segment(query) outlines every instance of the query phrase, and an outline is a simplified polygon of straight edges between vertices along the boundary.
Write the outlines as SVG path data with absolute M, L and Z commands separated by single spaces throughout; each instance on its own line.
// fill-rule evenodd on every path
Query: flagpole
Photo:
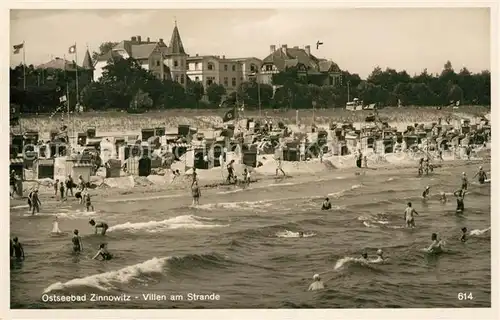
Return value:
M 78 59 L 76 43 L 75 44 L 75 56 L 76 64 L 75 62 L 76 68 L 75 67 L 76 72 L 75 74 L 76 76 L 76 103 L 77 105 L 79 101 L 79 89 L 78 72 Z M 76 105 L 75 106 L 75 111 L 76 109 Z
M 26 68 L 25 51 L 25 42 L 23 39 L 23 86 L 24 92 L 26 89 Z
M 63 57 L 64 61 L 64 75 L 66 83 L 66 95 L 67 111 L 68 123 L 69 125 L 70 117 L 70 107 L 69 90 L 69 86 L 67 77 L 66 64 L 67 60 L 66 62 L 65 54 Z

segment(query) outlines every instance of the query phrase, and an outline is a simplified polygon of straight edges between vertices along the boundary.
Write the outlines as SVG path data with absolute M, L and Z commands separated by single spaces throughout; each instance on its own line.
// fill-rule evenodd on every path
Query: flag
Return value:
M 226 113 L 223 118 L 223 122 L 227 122 L 233 120 L 234 120 L 235 116 L 235 108 L 232 109 L 227 112 Z
M 76 53 L 76 44 L 71 46 L 70 46 L 68 50 L 69 53 L 72 54 Z
M 64 95 L 60 97 L 59 100 L 61 103 L 67 101 L 67 99 L 66 95 Z
M 324 42 L 317 41 L 316 46 L 317 49 L 319 49 L 319 46 L 324 44 L 322 43 Z
M 24 43 L 22 43 L 20 44 L 14 45 L 13 48 L 14 52 L 12 53 L 17 54 L 21 51 L 20 50 L 24 48 Z

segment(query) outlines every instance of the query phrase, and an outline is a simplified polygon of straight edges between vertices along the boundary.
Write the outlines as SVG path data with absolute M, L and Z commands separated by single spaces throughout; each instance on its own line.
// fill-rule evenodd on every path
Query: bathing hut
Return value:
M 141 129 L 141 141 L 148 141 L 149 138 L 154 136 L 155 134 L 155 129 L 151 128 L 143 128 L 145 129 Z
M 33 177 L 35 180 L 47 178 L 54 179 L 54 167 L 55 159 L 36 159 L 33 164 Z

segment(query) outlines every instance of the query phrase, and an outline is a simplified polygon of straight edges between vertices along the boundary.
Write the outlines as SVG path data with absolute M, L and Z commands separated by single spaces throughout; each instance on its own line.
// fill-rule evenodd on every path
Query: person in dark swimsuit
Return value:
M 467 237 L 466 232 L 467 234 L 467 229 L 468 228 L 464 227 L 460 230 L 462 231 L 462 235 L 460 239 L 462 241 L 460 242 L 465 242 L 467 241 Z
M 234 182 L 235 179 L 234 174 L 234 169 L 233 165 L 235 161 L 233 160 L 231 160 L 229 164 L 226 166 L 227 172 L 228 170 L 227 183 L 231 183 L 232 180 Z
M 73 179 L 71 175 L 68 175 L 68 177 L 66 181 L 66 197 L 68 196 L 68 192 L 69 194 L 70 192 L 72 197 L 73 195 L 74 182 Z
M 35 189 L 32 195 L 31 201 L 32 207 L 32 215 L 35 215 L 35 209 L 38 214 L 40 212 L 40 208 L 41 202 L 38 195 L 38 191 L 39 190 Z
M 422 197 L 424 200 L 428 198 L 427 197 L 430 193 L 430 186 L 426 186 L 426 188 L 422 193 Z
M 326 198 L 323 203 L 322 206 L 321 210 L 330 210 L 332 207 L 331 202 L 330 204 L 329 198 Z
M 481 165 L 479 168 L 479 171 L 474 175 L 473 180 L 476 176 L 478 177 L 478 181 L 480 184 L 484 184 L 487 178 L 487 176 L 485 172 L 484 173 L 483 168 Z
M 22 244 L 19 242 L 17 237 L 15 237 L 13 238 L 13 242 L 14 256 L 19 260 L 24 260 L 25 258 L 24 250 Z
M 28 196 L 27 202 L 29 207 L 29 212 L 31 212 L 32 208 L 32 197 L 34 192 L 32 191 L 31 191 Z
M 456 197 L 457 205 L 456 211 L 459 212 L 463 212 L 464 210 L 464 203 L 465 191 L 464 189 L 460 189 L 454 192 L 454 196 Z
M 96 223 L 92 218 L 89 222 L 90 225 L 94 227 L 95 227 L 95 234 L 97 234 L 99 227 L 101 230 L 101 235 L 105 235 L 106 232 L 109 227 L 107 223 L 103 222 Z
M 91 198 L 90 194 L 86 193 L 85 198 L 86 211 L 89 212 L 92 210 L 93 212 L 94 210 L 94 208 L 91 202 Z
M 468 187 L 468 181 L 467 176 L 465 172 L 463 172 L 462 175 L 462 184 L 461 186 L 462 190 L 467 191 Z
M 60 196 L 60 200 L 63 201 L 65 198 L 65 186 L 63 182 L 60 182 L 59 185 Z
M 107 251 L 106 246 L 104 243 L 102 244 L 100 244 L 99 249 L 95 256 L 91 259 L 96 259 L 101 256 L 102 260 L 110 260 L 112 257 L 112 255 Z
M 193 168 L 193 175 L 192 179 L 193 177 L 191 188 L 197 181 L 197 175 L 196 168 Z
M 74 231 L 74 235 L 72 239 L 73 246 L 73 250 L 75 253 L 83 251 L 83 247 L 80 236 L 79 235 L 78 236 L 79 232 L 76 228 Z

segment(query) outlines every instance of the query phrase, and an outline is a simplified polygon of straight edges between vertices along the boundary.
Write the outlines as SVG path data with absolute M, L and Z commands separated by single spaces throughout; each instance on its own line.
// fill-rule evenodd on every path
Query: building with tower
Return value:
M 188 82 L 186 73 L 188 65 L 187 62 L 188 55 L 185 51 L 176 22 L 174 27 L 169 45 L 166 51 L 166 64 L 170 70 L 170 73 L 173 81 L 180 83 L 184 88 Z

